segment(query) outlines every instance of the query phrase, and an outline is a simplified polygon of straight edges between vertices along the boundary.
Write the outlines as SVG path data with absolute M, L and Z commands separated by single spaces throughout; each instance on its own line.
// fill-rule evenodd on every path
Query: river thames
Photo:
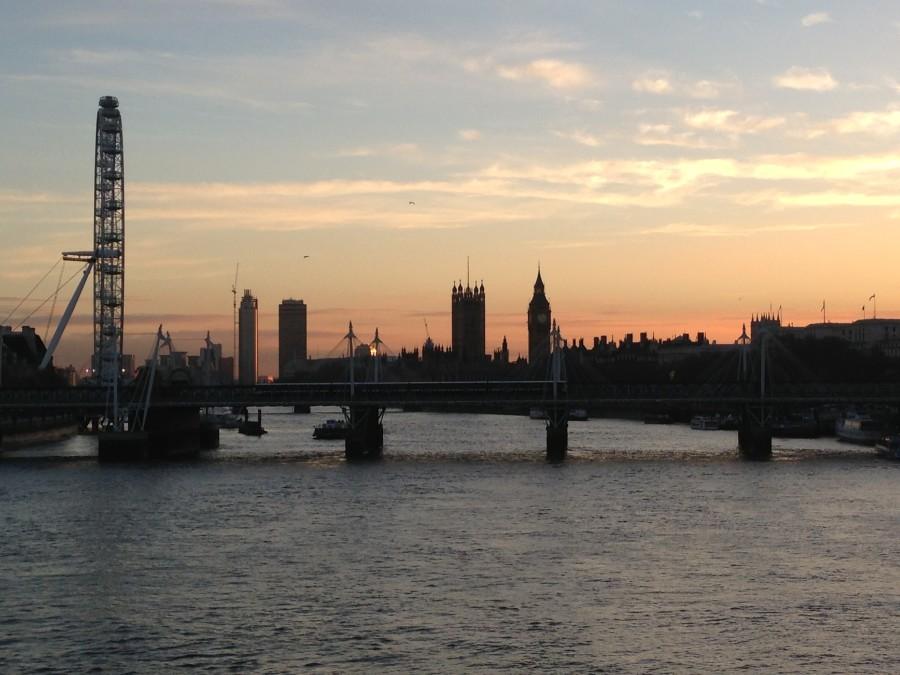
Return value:
M 385 418 L 385 459 L 375 464 L 345 464 L 342 443 L 312 441 L 312 426 L 335 413 L 317 409 L 312 415 L 266 414 L 267 435 L 257 440 L 223 430 L 221 448 L 194 461 L 151 465 L 99 465 L 94 458 L 96 439 L 84 435 L 56 445 L 5 453 L 0 462 L 0 665 L 4 672 L 167 672 L 175 669 L 245 672 L 765 672 L 793 673 L 900 672 L 900 463 L 879 460 L 870 449 L 841 445 L 832 439 L 775 441 L 774 461 L 750 464 L 737 458 L 735 433 L 603 419 L 570 424 L 570 460 L 558 466 L 545 463 L 543 423 L 518 417 L 390 413 Z

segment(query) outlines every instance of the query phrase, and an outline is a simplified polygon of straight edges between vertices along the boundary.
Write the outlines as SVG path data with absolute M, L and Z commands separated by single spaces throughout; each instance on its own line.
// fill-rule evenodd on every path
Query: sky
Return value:
M 538 265 L 564 338 L 647 332 L 659 338 L 702 331 L 721 342 L 732 342 L 751 314 L 781 307 L 785 321 L 799 325 L 820 320 L 823 299 L 831 322 L 871 316 L 876 293 L 879 317 L 900 315 L 900 190 L 900 6 L 895 2 L 808 2 L 797 0 L 490 2 L 289 2 L 285 0 L 154 0 L 74 3 L 0 0 L 0 323 L 65 251 L 91 246 L 94 124 L 98 97 L 117 95 L 123 116 L 126 184 L 126 350 L 145 357 L 158 323 L 171 332 L 176 348 L 196 353 L 207 330 L 231 352 L 232 286 L 239 261 L 238 291 L 248 288 L 260 299 L 260 373 L 276 374 L 277 305 L 283 297 L 304 298 L 309 308 L 310 353 L 320 357 L 332 352 L 351 319 L 360 337 L 379 332 L 391 350 L 422 345 L 427 327 L 436 343 L 450 342 L 450 290 L 467 272 L 486 288 L 488 349 L 508 336 L 512 354 L 527 353 L 526 311 Z M 87 365 L 91 330 L 90 299 L 82 298 L 55 362 Z M 54 294 L 56 271 L 32 295 L 39 301 Z M 45 333 L 49 302 L 27 321 Z M 5 322 L 15 325 L 38 306 L 32 299 Z M 59 295 L 55 317 L 68 297 L 70 286 Z

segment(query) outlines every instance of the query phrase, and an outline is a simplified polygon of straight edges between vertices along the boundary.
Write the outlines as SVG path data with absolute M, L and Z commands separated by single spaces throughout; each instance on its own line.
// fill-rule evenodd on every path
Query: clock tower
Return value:
M 539 365 L 547 362 L 550 354 L 550 341 L 551 311 L 549 302 L 546 297 L 539 266 L 533 296 L 529 304 L 527 316 L 529 343 L 528 360 L 530 365 Z

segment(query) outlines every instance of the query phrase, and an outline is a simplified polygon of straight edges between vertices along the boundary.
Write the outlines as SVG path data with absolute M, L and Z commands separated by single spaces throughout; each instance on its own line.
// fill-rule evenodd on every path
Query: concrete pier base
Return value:
M 772 458 L 772 431 L 771 426 L 745 422 L 740 427 L 738 433 L 738 446 L 742 458 L 753 461 L 766 461 Z
M 147 419 L 146 429 L 142 431 L 101 431 L 98 435 L 98 460 L 103 461 L 139 461 L 172 459 L 193 457 L 203 451 L 216 449 L 219 445 L 219 428 L 199 414 L 199 409 L 187 408 L 155 409 L 151 407 Z
M 549 420 L 546 427 L 546 457 L 548 461 L 554 462 L 558 462 L 562 461 L 566 458 L 568 446 L 568 424 L 567 419 L 555 422 Z
M 383 448 L 383 426 L 381 420 L 381 411 L 378 407 L 368 406 L 351 406 L 349 410 L 349 428 L 345 441 L 345 458 L 349 461 L 373 460 L 382 458 Z

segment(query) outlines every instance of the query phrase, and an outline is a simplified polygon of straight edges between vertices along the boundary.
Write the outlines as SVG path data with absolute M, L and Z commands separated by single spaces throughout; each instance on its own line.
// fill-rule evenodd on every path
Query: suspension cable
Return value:
M 19 322 L 16 328 L 19 328 L 35 314 L 58 293 L 58 291 L 48 296 L 24 318 Z M 83 269 L 79 269 L 64 281 L 60 289 L 60 290 L 66 286 L 76 277 L 83 272 Z
M 59 270 L 60 271 L 55 293 L 54 292 L 53 300 L 50 311 L 48 315 L 47 323 L 44 334 L 45 336 L 49 336 L 50 328 L 55 310 L 55 307 L 62 282 L 65 265 L 65 260 Z
M 31 295 L 38 287 L 62 261 L 60 258 L 41 278 L 32 288 L 28 293 L 3 320 L 0 325 L 5 325 L 6 323 L 25 302 L 29 299 Z

